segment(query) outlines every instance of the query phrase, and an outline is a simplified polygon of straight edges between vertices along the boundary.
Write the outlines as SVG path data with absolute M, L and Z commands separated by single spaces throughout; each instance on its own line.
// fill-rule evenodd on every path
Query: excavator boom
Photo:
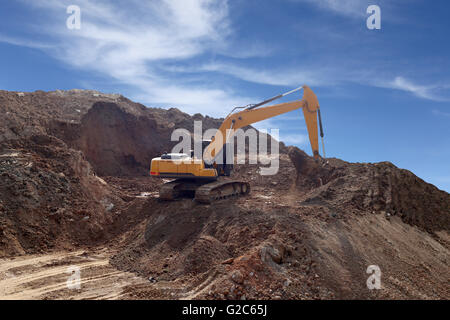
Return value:
M 219 134 L 216 135 L 210 145 L 206 148 L 204 156 L 204 161 L 208 163 L 213 163 L 215 156 L 219 154 L 228 140 L 232 138 L 234 131 L 257 122 L 271 118 L 294 110 L 302 108 L 309 135 L 310 142 L 313 154 L 316 159 L 319 157 L 318 134 L 318 127 L 317 123 L 319 106 L 317 98 L 313 91 L 307 86 L 303 86 L 304 93 L 302 100 L 274 105 L 265 107 L 257 108 L 253 106 L 237 113 L 233 113 L 226 118 L 218 130 Z M 283 96 L 281 95 L 266 101 L 273 101 L 275 98 Z

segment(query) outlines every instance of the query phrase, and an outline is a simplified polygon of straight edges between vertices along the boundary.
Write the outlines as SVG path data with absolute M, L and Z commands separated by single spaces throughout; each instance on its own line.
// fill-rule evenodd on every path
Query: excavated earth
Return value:
M 357 299 L 449 299 L 450 195 L 391 163 L 349 163 L 335 158 L 316 162 L 299 148 L 280 145 L 280 167 L 277 175 L 260 176 L 260 165 L 236 165 L 233 177 L 251 182 L 252 192 L 248 197 L 221 200 L 211 205 L 199 204 L 188 198 L 168 203 L 158 199 L 158 188 L 164 182 L 147 176 L 151 159 L 172 148 L 171 133 L 175 128 L 185 128 L 192 132 L 194 121 L 202 121 L 203 129 L 217 128 L 223 119 L 215 119 L 197 114 L 192 117 L 176 109 L 148 108 L 115 94 L 104 94 L 94 91 L 71 90 L 65 91 L 24 93 L 0 91 L 0 212 L 0 299 Z M 381 271 L 381 289 L 368 290 L 368 267 L 376 265 Z M 75 290 L 67 289 L 66 282 L 72 266 L 80 267 L 81 287 Z

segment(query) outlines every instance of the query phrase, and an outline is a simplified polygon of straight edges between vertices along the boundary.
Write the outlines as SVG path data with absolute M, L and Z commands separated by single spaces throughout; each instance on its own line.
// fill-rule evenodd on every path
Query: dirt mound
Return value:
M 329 166 L 324 166 L 324 160 L 315 160 L 311 157 L 307 155 L 304 151 L 299 149 L 295 147 L 288 147 L 288 153 L 289 157 L 296 170 L 295 187 L 296 185 L 297 189 L 306 192 L 319 187 L 326 183 L 330 180 L 333 179 L 332 175 L 332 171 Z
M 188 120 L 190 116 L 175 109 L 168 110 L 165 116 L 166 122 L 143 106 L 136 112 L 131 113 L 114 103 L 97 102 L 82 119 L 78 137 L 73 143 L 74 147 L 83 151 L 90 163 L 94 165 L 95 171 L 102 176 L 147 176 L 152 158 L 159 156 L 164 152 L 169 152 L 176 142 L 171 142 L 171 132 L 177 128 L 185 128 L 193 131 L 193 122 Z M 218 126 L 218 121 L 210 121 L 209 125 Z
M 248 298 L 270 298 L 281 294 L 285 298 L 326 297 L 328 293 L 317 288 L 314 268 L 310 248 L 304 244 L 308 234 L 301 217 L 284 210 L 262 211 L 258 208 L 252 209 L 242 205 L 246 200 L 231 203 L 221 202 L 214 206 L 198 205 L 187 199 L 176 203 L 161 203 L 156 200 L 149 200 L 148 206 L 154 208 L 147 219 L 145 231 L 128 246 L 112 259 L 112 263 L 120 269 L 135 272 L 159 282 L 175 281 L 187 284 L 183 290 L 177 293 L 177 297 L 216 298 L 240 299 L 244 296 Z M 302 292 L 292 288 L 287 289 L 290 271 L 299 273 L 305 281 Z M 286 265 L 295 265 L 297 270 L 286 270 Z
M 198 114 L 192 117 L 174 108 L 167 110 L 146 107 L 116 94 L 104 94 L 94 91 L 72 90 L 66 91 L 24 93 L 0 91 L 0 105 L 4 115 L 0 120 L 0 132 L 1 172 L 3 176 L 0 186 L 3 192 L 0 198 L 0 223 L 3 234 L 0 255 L 13 255 L 18 253 L 44 251 L 51 248 L 76 246 L 81 243 L 91 245 L 109 239 L 123 231 L 141 217 L 140 202 L 150 195 L 154 195 L 159 181 L 148 179 L 148 171 L 151 159 L 170 149 L 175 142 L 170 142 L 170 136 L 174 128 L 183 128 L 193 131 L 193 120 L 201 121 L 204 130 L 221 125 L 221 120 Z M 117 211 L 129 218 L 125 222 Z M 147 177 L 143 182 L 140 176 Z M 134 177 L 130 181 L 125 177 Z
M 171 143 L 170 138 L 172 131 L 176 128 L 184 128 L 193 132 L 193 120 L 201 121 L 204 130 L 218 127 L 222 120 L 196 114 L 192 117 L 174 108 L 168 110 L 155 108 L 148 108 L 117 94 L 105 94 L 90 90 L 76 90 L 47 92 L 39 91 L 31 93 L 0 91 L 0 105 L 4 117 L 0 118 L 0 143 L 12 140 L 28 139 L 35 135 L 47 135 L 56 137 L 65 142 L 70 148 L 82 151 L 98 176 L 108 175 L 125 176 L 147 175 L 149 163 L 152 158 L 158 156 L 164 151 L 169 151 L 175 143 Z
M 159 156 L 164 152 L 169 152 L 176 142 L 171 142 L 171 134 L 175 128 L 184 128 L 193 132 L 193 122 L 190 116 L 176 109 L 164 110 L 147 108 L 141 105 L 132 103 L 96 102 L 82 118 L 79 123 L 73 124 L 62 121 L 52 121 L 51 126 L 51 133 L 65 141 L 72 147 L 82 151 L 92 165 L 96 173 L 101 176 L 147 176 L 152 158 Z M 198 120 L 202 122 L 205 129 L 220 126 L 220 121 L 208 117 L 196 116 Z
M 146 205 L 149 215 L 121 251 L 111 261 L 118 269 L 135 272 L 156 282 L 150 296 L 167 296 L 169 292 L 158 290 L 158 283 L 167 288 L 169 282 L 173 287 L 169 296 L 178 298 L 265 299 L 350 298 L 354 299 L 419 298 L 447 298 L 445 274 L 449 260 L 448 220 L 450 213 L 445 207 L 450 198 L 448 194 L 428 185 L 410 173 L 388 163 L 374 164 L 352 164 L 336 159 L 317 162 L 296 147 L 290 147 L 288 155 L 280 156 L 280 175 L 274 176 L 258 177 L 258 165 L 240 165 L 234 174 L 249 180 L 253 190 L 249 197 L 236 200 L 219 201 L 213 205 L 200 205 L 188 200 L 181 200 L 174 203 L 149 199 Z M 372 265 L 380 267 L 383 273 L 383 291 L 372 291 L 367 288 L 367 268 Z M 429 196 L 431 201 L 436 201 L 435 210 L 427 210 L 427 202 L 408 198 Z M 412 206 L 408 208 L 408 215 L 402 215 L 395 208 L 408 201 Z M 394 181 L 391 189 L 384 188 L 384 181 Z M 415 191 L 407 185 L 418 179 L 414 185 L 421 186 Z M 387 190 L 378 197 L 373 197 L 378 194 L 367 190 Z M 397 202 L 389 202 L 389 193 Z M 144 290 L 142 297 L 150 293 Z M 425 280 L 417 282 L 418 276 Z
M 136 217 L 130 217 L 126 224 L 117 214 L 124 208 L 140 217 L 133 207 L 139 207 L 139 201 L 147 196 L 144 192 L 152 192 L 159 183 L 154 181 L 139 183 L 139 177 L 129 183 L 133 191 L 124 186 L 126 181 L 116 176 L 125 175 L 147 175 L 150 160 L 168 146 L 171 129 L 176 123 L 181 125 L 191 118 L 178 110 L 149 109 L 116 94 L 104 94 L 94 91 L 72 90 L 66 91 L 24 93 L 0 91 L 0 105 L 3 115 L 0 119 L 0 173 L 2 177 L 0 184 L 0 232 L 2 236 L 0 246 L 0 256 L 12 255 L 85 245 L 94 245 L 111 238 L 130 226 Z M 208 117 L 197 116 L 211 126 L 216 120 Z M 98 174 L 110 175 L 104 179 L 99 178 Z M 137 202 L 132 206 L 128 204 L 133 201 Z
M 82 91 L 76 90 L 48 92 L 38 91 L 31 93 L 23 93 L 4 91 L 0 90 L 0 105 L 3 116 L 0 119 L 0 142 L 17 139 L 28 138 L 34 135 L 38 135 L 49 133 L 50 121 L 61 121 L 70 124 L 78 124 L 82 117 L 92 106 L 92 104 L 98 101 L 127 101 L 127 99 L 117 95 L 101 95 L 94 91 Z
M 2 235 L 0 243 L 0 255 L 11 255 L 28 252 L 41 252 L 49 249 L 65 247 L 71 247 L 78 244 L 93 244 L 105 239 L 105 228 L 112 220 L 111 212 L 118 200 L 116 196 L 112 195 L 102 180 L 94 176 L 90 166 L 81 152 L 70 149 L 61 141 L 51 136 L 41 135 L 32 137 L 26 140 L 14 140 L 1 146 L 0 151 L 0 231 Z
M 388 216 L 399 216 L 407 223 L 418 226 L 430 232 L 442 230 L 450 231 L 450 198 L 449 194 L 422 180 L 409 171 L 397 168 L 392 163 L 386 162 L 372 164 L 364 163 L 350 163 L 335 159 L 329 159 L 325 162 L 317 162 L 296 147 L 290 147 L 289 155 L 297 171 L 296 188 L 302 196 L 304 203 L 321 204 L 330 207 L 338 213 L 344 215 L 349 215 L 348 209 L 363 212 L 381 213 Z
M 83 118 L 79 130 L 79 136 L 74 143 L 77 148 L 83 151 L 90 163 L 94 164 L 96 172 L 100 175 L 114 176 L 127 175 L 143 175 L 147 173 L 150 161 L 157 153 L 157 151 L 163 149 L 164 141 L 157 131 L 157 124 L 155 120 L 150 118 L 129 113 L 121 109 L 116 103 L 97 102 L 93 106 Z
M 230 201 L 220 201 L 214 205 L 199 205 L 187 199 L 174 202 L 160 202 L 156 199 L 148 199 L 142 209 L 147 213 L 143 221 L 127 239 L 120 251 L 110 262 L 120 270 L 134 272 L 150 280 L 149 286 L 135 289 L 135 293 L 142 298 L 213 299 L 361 299 L 448 298 L 448 288 L 445 284 L 447 266 L 449 262 L 448 233 L 440 232 L 433 236 L 412 226 L 405 225 L 398 217 L 387 218 L 380 214 L 357 214 L 349 218 L 341 217 L 326 206 L 302 204 L 295 191 L 283 194 L 253 193 L 248 197 Z M 366 283 L 368 277 L 367 268 L 374 264 L 381 269 L 383 290 L 368 290 Z

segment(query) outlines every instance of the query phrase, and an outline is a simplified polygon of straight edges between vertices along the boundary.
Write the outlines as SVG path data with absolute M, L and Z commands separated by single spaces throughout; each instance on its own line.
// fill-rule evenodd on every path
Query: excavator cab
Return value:
M 211 140 L 209 139 L 203 139 L 202 141 L 202 145 L 201 154 L 203 155 L 204 152 L 207 147 L 211 142 Z M 194 158 L 195 156 L 195 150 L 190 150 L 190 154 L 191 158 Z

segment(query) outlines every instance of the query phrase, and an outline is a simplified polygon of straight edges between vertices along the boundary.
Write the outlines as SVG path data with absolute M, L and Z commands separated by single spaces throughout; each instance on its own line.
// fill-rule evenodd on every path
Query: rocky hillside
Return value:
M 130 288 L 128 298 L 288 299 L 311 298 L 403 298 L 448 299 L 450 290 L 448 283 L 450 210 L 450 195 L 423 181 L 410 172 L 388 163 L 349 163 L 335 158 L 318 164 L 298 148 L 281 146 L 279 174 L 261 177 L 255 164 L 236 166 L 233 176 L 251 182 L 252 192 L 248 197 L 220 201 L 211 205 L 198 204 L 189 199 L 172 202 L 158 201 L 157 190 L 161 182 L 147 176 L 150 159 L 171 149 L 170 134 L 176 128 L 193 129 L 193 120 L 202 120 L 204 129 L 218 127 L 222 120 L 200 115 L 190 116 L 176 109 L 165 110 L 145 107 L 118 95 L 108 95 L 93 91 L 66 91 L 23 93 L 0 91 L 0 159 L 0 257 L 61 250 L 107 246 L 117 251 L 110 261 L 115 268 L 132 272 L 150 279 L 149 284 Z M 367 290 L 368 265 L 378 265 L 382 272 L 382 290 Z

